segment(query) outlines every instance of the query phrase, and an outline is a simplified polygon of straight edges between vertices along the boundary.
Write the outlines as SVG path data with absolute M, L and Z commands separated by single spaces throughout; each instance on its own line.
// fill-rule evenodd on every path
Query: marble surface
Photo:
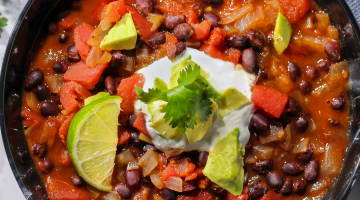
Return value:
M 1 136 L 0 139 L 0 200 L 26 200 L 17 184 L 7 159 L 4 148 Z M 4 32 L 1 34 L 0 43 L 0 60 L 2 64 L 2 62 L 6 46 L 14 25 L 21 11 L 27 0 L 0 0 L 0 12 L 9 20 L 7 26 L 3 28 Z M 346 0 L 351 8 L 355 16 L 360 23 L 360 0 Z M 349 200 L 358 200 L 360 195 L 360 179 L 358 179 L 348 199 Z

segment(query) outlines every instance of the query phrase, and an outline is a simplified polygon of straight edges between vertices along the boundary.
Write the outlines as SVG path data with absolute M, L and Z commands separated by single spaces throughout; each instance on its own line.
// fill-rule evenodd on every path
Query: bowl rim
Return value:
M 14 26 L 8 41 L 4 55 L 2 64 L 0 72 L 0 129 L 2 137 L 4 147 L 7 159 L 10 165 L 10 167 L 21 191 L 26 199 L 32 199 L 31 195 L 25 185 L 21 179 L 21 176 L 15 164 L 10 148 L 7 135 L 5 120 L 4 107 L 5 76 L 7 69 L 9 58 L 15 39 L 28 11 L 35 0 L 28 0 L 24 6 Z M 355 17 L 349 6 L 345 0 L 337 0 L 340 4 L 349 19 L 357 39 L 360 44 L 360 27 L 359 29 L 360 20 L 358 23 Z M 346 199 L 351 192 L 353 187 L 356 180 L 360 174 L 360 165 L 358 165 L 354 173 L 351 178 L 352 179 L 343 192 L 344 192 L 343 198 Z

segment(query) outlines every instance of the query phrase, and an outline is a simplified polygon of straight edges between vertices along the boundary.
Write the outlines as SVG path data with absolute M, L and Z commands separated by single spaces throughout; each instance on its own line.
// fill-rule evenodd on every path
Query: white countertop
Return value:
M 0 137 L 0 200 L 26 200 L 22 193 L 16 181 L 9 164 L 6 156 L 2 140 L 2 137 Z M 3 55 L 9 38 L 12 31 L 14 25 L 22 9 L 26 2 L 26 0 L 0 0 L 0 11 L 2 15 L 9 19 L 7 27 L 3 27 L 4 31 L 1 35 L 0 42 L 0 60 L 2 64 Z M 360 195 L 360 179 L 355 184 L 354 188 L 348 200 L 358 200 Z M 358 5 L 360 4 L 359 0 L 347 0 L 353 3 L 349 5 Z

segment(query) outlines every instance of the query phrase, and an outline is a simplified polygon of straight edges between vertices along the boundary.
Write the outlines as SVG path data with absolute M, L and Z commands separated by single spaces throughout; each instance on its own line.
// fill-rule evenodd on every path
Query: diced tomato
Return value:
M 85 61 L 81 61 L 71 65 L 67 71 L 65 72 L 64 77 L 65 81 L 75 81 L 80 84 L 84 86 L 87 89 L 93 89 L 98 81 L 102 73 L 108 65 L 106 64 L 96 65 L 95 67 L 91 67 L 87 65 Z
M 118 136 L 119 134 L 118 139 L 119 137 L 118 141 L 118 145 L 123 145 L 128 142 L 131 136 L 129 132 L 126 130 L 124 130 L 120 128 L 118 130 Z
M 229 192 L 228 191 L 226 198 L 226 200 L 248 200 L 249 198 L 248 194 L 243 192 L 241 195 L 237 196 L 235 196 Z
M 142 37 L 145 42 L 155 33 L 151 31 L 152 24 L 141 14 L 134 8 L 129 6 L 126 6 L 126 8 L 127 12 L 131 12 L 132 17 L 136 28 L 140 32 L 140 36 Z
M 204 20 L 199 24 L 192 24 L 193 27 L 195 31 L 193 35 L 191 36 L 193 39 L 200 40 L 204 40 L 209 35 L 211 27 L 211 23 L 206 20 Z
M 277 194 L 272 190 L 271 190 L 267 192 L 259 199 L 262 200 L 268 200 L 279 199 L 279 194 Z
M 187 194 L 182 194 L 176 198 L 178 199 L 176 200 L 212 200 L 213 198 L 211 194 L 206 190 L 196 190 L 195 192 Z
M 60 165 L 68 167 L 72 166 L 72 164 L 69 154 L 67 150 L 63 150 L 61 153 L 60 158 L 58 161 Z
M 160 176 L 163 181 L 166 181 L 169 177 L 176 176 L 177 176 L 177 174 L 173 168 L 172 166 L 168 166 L 162 171 Z
M 85 200 L 90 199 L 86 191 L 71 184 L 69 184 L 59 179 L 55 178 L 52 176 L 48 176 L 47 180 L 46 189 L 49 196 L 51 200 Z
M 217 46 L 224 46 L 225 42 L 225 40 L 226 34 L 224 30 L 218 27 L 215 28 L 215 29 L 211 31 L 209 39 L 205 42 L 208 44 L 211 44 Z M 210 25 L 211 27 L 211 24 L 209 21 Z
M 288 19 L 289 23 L 296 23 L 306 15 L 310 8 L 310 4 L 309 0 L 280 0 L 280 4 L 282 12 L 287 19 Z
M 100 20 L 104 18 L 102 17 L 101 16 L 101 12 L 105 12 L 103 11 L 106 10 L 107 5 L 111 2 L 115 0 L 101 0 L 99 4 L 97 5 L 97 9 L 94 13 L 90 21 L 93 22 L 95 22 L 97 20 L 102 21 Z
M 65 30 L 69 30 L 75 26 L 77 19 L 78 18 L 71 17 L 67 16 L 69 17 L 66 17 L 59 22 L 59 25 L 63 27 Z
M 143 133 L 151 139 L 152 139 L 152 138 L 149 133 L 146 126 L 146 122 L 144 113 L 139 113 L 136 118 L 135 122 L 133 123 L 133 127 L 135 127 L 138 131 Z
M 238 49 L 234 48 L 230 48 L 225 52 L 227 56 L 226 59 L 225 57 L 226 61 L 228 61 L 234 63 L 235 65 L 239 62 L 241 55 L 241 51 Z
M 197 174 L 198 173 L 194 172 L 192 173 L 185 178 L 185 181 L 188 181 L 193 180 L 197 178 Z
M 288 47 L 285 51 L 288 52 L 290 52 L 290 54 L 305 55 L 307 55 L 307 53 L 306 49 L 303 48 L 290 43 Z
M 91 34 L 94 30 L 94 28 L 90 25 L 84 22 L 82 24 L 74 29 L 74 38 L 75 46 L 80 55 L 82 59 L 82 60 L 86 60 L 87 56 L 89 53 L 91 49 L 91 47 L 87 42 L 91 36 Z
M 116 1 L 112 2 L 112 3 L 117 10 L 118 13 L 120 17 L 124 16 L 126 13 L 126 8 L 125 1 L 123 0 L 120 0 Z
M 134 196 L 135 196 L 134 199 L 139 200 L 147 200 L 149 199 L 150 189 L 150 188 L 143 186 L 142 186 L 140 190 L 137 192 L 136 192 Z
M 69 82 L 67 82 L 63 84 L 60 90 L 60 101 L 65 109 L 69 112 L 73 111 L 79 107 L 79 103 L 78 100 L 83 100 L 88 97 L 92 95 L 92 94 L 81 85 L 73 81 Z
M 138 86 L 143 87 L 144 81 L 143 75 L 141 74 L 137 74 L 133 76 L 122 80 L 120 84 L 117 89 L 117 95 L 121 97 L 122 99 L 121 107 L 122 111 L 120 113 L 121 117 L 122 116 L 128 115 L 134 112 L 134 103 L 136 99 L 137 95 L 135 90 L 135 86 Z
M 173 59 L 176 57 L 176 44 L 178 41 L 172 34 L 166 33 L 166 49 L 167 55 L 171 61 Z
M 214 46 L 216 45 L 204 44 L 200 47 L 200 51 L 202 51 L 206 54 L 212 57 L 220 59 L 225 60 L 225 59 L 227 55 L 223 52 L 219 50 Z
M 160 171 L 161 171 L 166 168 L 165 163 L 165 158 L 163 154 L 159 154 L 159 160 L 158 167 Z
M 274 117 L 279 118 L 281 115 L 286 105 L 288 100 L 288 96 L 285 94 L 277 90 L 267 86 L 257 85 L 255 85 L 252 92 L 252 96 L 251 99 L 255 106 L 260 107 L 272 117 Z
M 59 130 L 59 136 L 61 139 L 64 145 L 67 146 L 67 140 L 68 130 L 72 120 L 76 113 L 76 109 L 75 111 L 68 115 L 67 115 L 66 119 L 60 127 Z
M 39 123 L 45 119 L 39 114 L 38 114 L 35 112 L 26 108 L 22 110 L 21 115 L 24 120 L 23 119 L 24 126 L 28 127 L 28 128 L 35 124 Z
M 196 14 L 194 10 L 193 9 L 189 9 L 189 10 L 185 12 L 186 20 L 187 23 L 190 24 L 196 24 L 198 23 L 198 19 Z M 206 21 L 205 19 L 204 21 Z M 211 27 L 211 24 L 210 25 Z
M 184 13 L 186 11 L 184 6 L 181 4 L 175 1 L 169 0 L 164 0 L 159 3 L 157 8 L 162 12 L 165 13 L 169 13 L 173 14 Z

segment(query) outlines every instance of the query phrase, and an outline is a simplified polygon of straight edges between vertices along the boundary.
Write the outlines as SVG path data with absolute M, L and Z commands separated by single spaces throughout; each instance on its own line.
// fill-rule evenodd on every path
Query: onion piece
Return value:
M 293 123 L 289 123 L 286 127 L 284 131 L 284 136 L 285 136 L 284 138 L 279 145 L 282 148 L 287 151 L 291 149 L 292 143 L 292 135 L 294 132 L 294 130 Z
M 255 156 L 259 159 L 267 159 L 271 158 L 273 152 L 273 148 L 271 147 L 266 146 L 259 144 L 255 144 L 257 145 L 254 145 L 252 149 L 254 156 Z
M 46 143 L 49 150 L 50 149 L 51 149 L 54 143 L 56 135 L 57 135 L 58 131 L 56 124 L 47 120 L 42 127 L 40 134 L 39 143 Z
M 112 57 L 112 56 L 111 52 L 107 51 L 104 51 L 97 63 L 98 64 L 102 64 L 109 63 Z
M 117 174 L 117 178 L 120 182 L 121 183 L 126 184 L 125 171 L 127 170 L 124 168 L 120 168 Z
M 102 200 L 121 200 L 121 198 L 117 192 L 113 191 L 111 192 L 110 192 L 106 194 L 101 197 Z
M 252 4 L 247 4 L 242 7 L 237 9 L 234 9 L 234 12 L 233 12 L 229 15 L 225 17 L 222 17 L 220 23 L 221 24 L 226 25 L 224 24 L 229 24 L 244 16 L 250 12 L 254 10 L 254 8 Z
M 259 140 L 261 144 L 266 144 L 272 142 L 281 140 L 286 137 L 284 135 L 284 130 L 281 123 L 273 121 L 273 122 L 270 123 L 270 131 L 263 135 L 263 134 L 259 136 Z
M 330 21 L 329 16 L 327 13 L 323 12 L 318 12 L 317 14 L 316 12 L 316 16 L 318 23 L 318 25 L 322 28 L 326 28 L 330 26 L 331 25 Z
M 141 140 L 147 143 L 152 144 L 153 144 L 152 140 L 146 135 L 145 134 L 140 132 L 139 136 L 138 136 L 140 140 Z
M 239 30 L 233 25 L 225 25 L 224 24 L 223 29 L 227 35 L 230 35 L 239 33 Z
M 172 176 L 167 179 L 167 181 L 164 181 L 164 186 L 169 189 L 179 192 L 182 192 L 182 179 L 180 177 L 176 177 Z
M 130 170 L 128 171 L 132 170 L 139 169 L 139 165 L 138 165 L 137 161 L 130 161 L 127 165 L 127 170 Z
M 63 74 L 49 74 L 44 77 L 44 80 L 47 85 L 52 93 L 59 93 L 61 88 L 61 87 L 65 81 L 63 77 Z
M 309 138 L 302 138 L 298 144 L 297 144 L 293 150 L 293 153 L 305 153 L 307 151 L 309 140 Z
M 101 193 L 102 192 L 97 189 L 93 187 L 88 184 L 86 184 L 86 188 L 89 192 L 91 197 L 95 199 L 99 197 Z
M 327 143 L 325 147 L 325 153 L 323 157 L 323 159 L 321 159 L 319 165 L 321 166 L 320 168 L 320 172 L 319 172 L 323 177 L 327 177 L 329 176 L 338 174 L 342 166 L 343 161 L 341 158 L 337 158 L 337 157 L 333 155 L 339 155 L 340 152 L 342 152 L 341 147 L 337 147 L 339 146 L 336 144 Z
M 251 164 L 255 163 L 258 159 L 250 152 L 248 154 L 247 152 L 245 158 L 244 162 L 247 164 Z
M 164 200 L 162 196 L 158 194 L 154 194 L 153 196 L 154 200 Z
M 150 58 L 151 53 L 151 49 L 147 47 L 136 48 L 136 63 L 140 69 L 141 68 L 148 66 L 151 62 L 151 56 Z
M 129 162 L 134 161 L 136 161 L 134 157 L 133 156 L 132 151 L 131 153 L 130 149 L 128 149 L 124 151 L 117 155 L 116 154 L 115 160 L 115 164 L 120 167 L 122 167 L 126 166 Z
M 335 40 L 339 39 L 339 33 L 337 29 L 333 26 L 329 26 L 327 29 L 328 35 L 329 33 L 330 38 Z
M 36 97 L 36 96 L 34 92 L 27 92 L 26 95 L 26 102 L 29 108 L 37 113 L 40 113 L 40 107 L 39 109 L 40 103 Z
M 263 20 L 264 18 L 264 13 L 262 7 L 257 7 L 259 8 L 256 8 L 255 12 L 253 12 L 249 13 L 242 18 L 238 19 L 235 23 L 235 26 L 239 29 L 240 33 L 242 33 L 246 31 L 246 30 L 254 27 L 257 22 Z
M 145 177 L 151 173 L 153 169 L 157 166 L 159 161 L 159 157 L 158 153 L 154 152 L 153 150 L 149 150 L 140 158 L 138 163 L 141 168 L 142 168 L 143 172 L 143 176 Z
M 165 17 L 166 16 L 157 14 L 152 13 L 148 14 L 147 19 L 147 20 L 152 23 L 151 31 L 154 31 L 158 29 L 162 24 L 165 18 Z
M 161 189 L 165 186 L 164 185 L 161 179 L 157 174 L 158 173 L 154 173 L 154 172 L 150 174 L 150 177 L 151 181 L 155 186 L 156 187 L 159 189 Z
M 97 64 L 99 60 L 103 53 L 103 51 L 98 47 L 93 46 L 88 55 L 86 60 L 86 64 L 91 67 L 95 67 Z

